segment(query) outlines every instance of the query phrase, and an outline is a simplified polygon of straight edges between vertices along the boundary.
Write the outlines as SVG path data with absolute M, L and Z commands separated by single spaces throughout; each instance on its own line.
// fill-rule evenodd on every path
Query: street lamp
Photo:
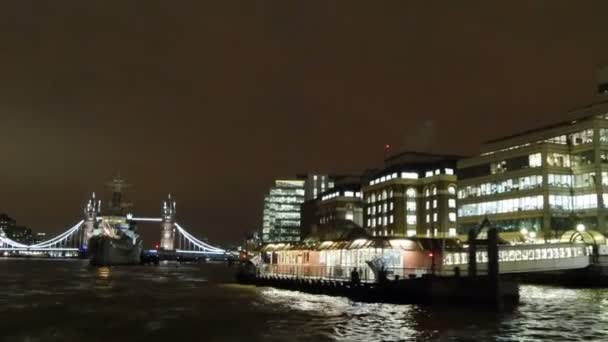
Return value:
M 584 229 L 586 229 L 584 224 L 580 223 L 576 226 L 576 230 L 579 232 L 582 232 L 586 230 Z

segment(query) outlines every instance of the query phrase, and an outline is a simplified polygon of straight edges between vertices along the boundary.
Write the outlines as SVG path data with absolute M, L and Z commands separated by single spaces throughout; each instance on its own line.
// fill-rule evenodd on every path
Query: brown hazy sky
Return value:
M 103 184 L 119 171 L 133 184 L 129 194 L 139 215 L 158 215 L 161 199 L 171 191 L 177 200 L 179 221 L 196 235 L 220 242 L 241 239 L 244 231 L 259 228 L 263 195 L 274 177 L 306 172 L 354 172 L 381 164 L 384 143 L 405 149 L 463 154 L 476 154 L 481 141 L 568 118 L 565 111 L 592 101 L 595 67 L 608 61 L 608 2 L 602 1 L 441 1 L 179 1 L 39 1 L 15 0 L 0 2 L 0 209 L 35 230 L 57 233 L 80 219 L 83 203 L 91 191 L 103 192 Z M 142 226 L 148 243 L 159 238 L 157 225 Z

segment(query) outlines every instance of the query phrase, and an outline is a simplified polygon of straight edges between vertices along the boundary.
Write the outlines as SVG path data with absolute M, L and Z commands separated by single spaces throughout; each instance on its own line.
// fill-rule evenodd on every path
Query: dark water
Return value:
M 346 299 L 232 284 L 232 269 L 222 265 L 174 265 L 93 268 L 83 261 L 68 261 L 0 259 L 0 340 L 5 341 L 323 341 L 396 341 L 401 340 L 424 341 L 539 341 L 608 341 L 608 289 L 569 289 L 535 286 L 522 286 L 522 305 L 508 313 L 484 309 L 353 303 Z

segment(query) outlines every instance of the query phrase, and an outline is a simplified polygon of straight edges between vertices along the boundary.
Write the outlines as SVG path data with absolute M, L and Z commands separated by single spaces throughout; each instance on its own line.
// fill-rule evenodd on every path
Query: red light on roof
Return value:
M 432 258 L 434 254 L 431 252 L 429 252 L 428 255 L 431 259 Z
M 388 150 L 392 147 L 391 146 L 390 144 L 385 144 L 384 148 L 386 149 L 384 150 Z

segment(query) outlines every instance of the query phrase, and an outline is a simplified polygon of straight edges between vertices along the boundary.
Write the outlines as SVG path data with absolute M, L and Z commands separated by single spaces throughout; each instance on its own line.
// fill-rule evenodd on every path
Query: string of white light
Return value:
M 27 246 L 26 244 L 25 247 L 40 248 L 49 247 L 65 239 L 77 231 L 84 222 L 84 220 L 81 220 L 81 221 L 71 228 L 63 233 L 53 238 L 46 241 L 41 242 L 37 244 Z
M 210 245 L 197 239 L 189 233 L 177 223 L 173 224 L 175 225 L 179 232 L 180 233 L 193 244 L 202 249 L 210 252 L 221 253 L 225 253 L 225 251 L 224 250 Z

